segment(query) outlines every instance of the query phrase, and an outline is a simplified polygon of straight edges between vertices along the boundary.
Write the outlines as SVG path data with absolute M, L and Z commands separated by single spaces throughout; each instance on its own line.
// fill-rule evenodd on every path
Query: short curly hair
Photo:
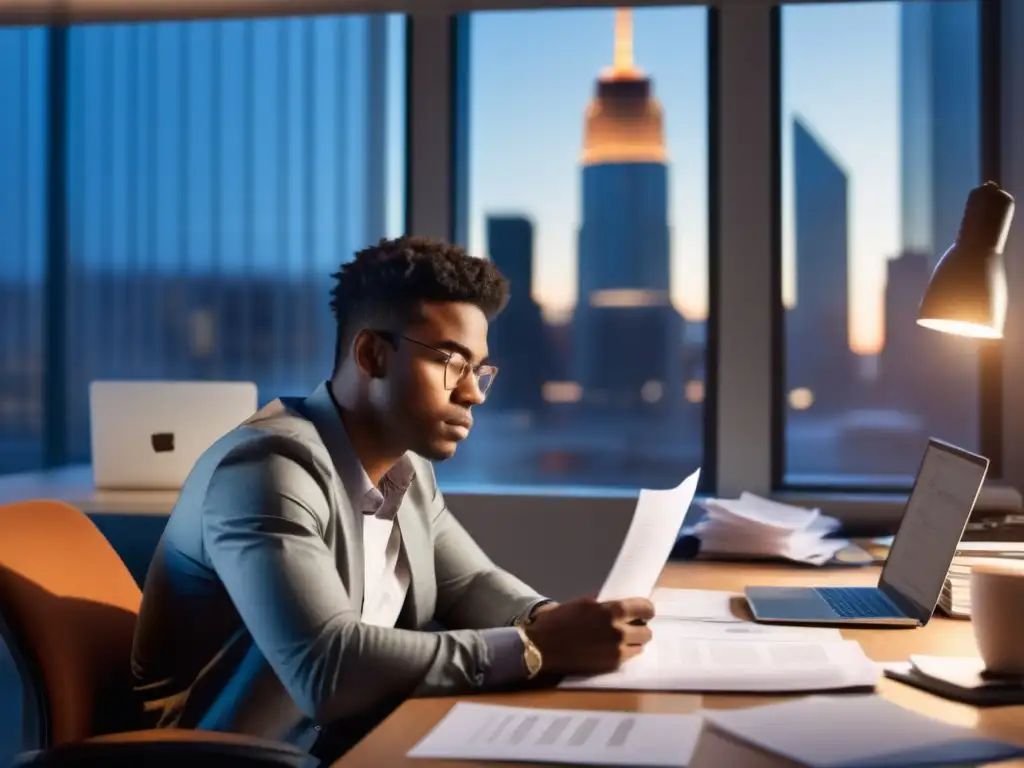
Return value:
M 337 370 L 358 333 L 367 328 L 375 328 L 398 331 L 414 320 L 421 302 L 465 302 L 477 306 L 489 320 L 499 315 L 510 299 L 508 282 L 491 260 L 472 256 L 460 246 L 424 237 L 405 236 L 394 239 L 385 239 L 356 253 L 353 260 L 344 264 L 332 276 L 336 282 L 331 291 L 330 305 L 337 324 L 337 334 L 334 370 Z

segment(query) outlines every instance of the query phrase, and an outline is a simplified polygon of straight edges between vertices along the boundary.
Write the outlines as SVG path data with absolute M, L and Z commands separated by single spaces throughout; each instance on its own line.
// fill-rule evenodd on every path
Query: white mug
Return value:
M 972 567 L 970 581 L 971 621 L 977 646 L 987 671 L 995 675 L 1024 676 L 1024 562 L 1008 562 L 1004 564 L 979 565 Z

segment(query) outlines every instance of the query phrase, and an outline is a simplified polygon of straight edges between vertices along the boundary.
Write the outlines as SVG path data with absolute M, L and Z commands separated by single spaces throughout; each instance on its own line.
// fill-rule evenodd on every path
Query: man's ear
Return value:
M 369 331 L 363 330 L 356 337 L 353 342 L 353 357 L 359 370 L 370 378 L 382 378 L 387 374 L 388 356 L 387 351 L 388 345 L 386 341 L 376 334 Z

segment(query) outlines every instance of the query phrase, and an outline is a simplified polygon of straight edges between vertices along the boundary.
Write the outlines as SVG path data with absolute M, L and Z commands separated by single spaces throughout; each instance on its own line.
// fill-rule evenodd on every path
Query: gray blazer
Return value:
M 340 469 L 352 451 L 325 384 L 309 397 L 274 401 L 206 451 L 188 477 L 157 548 L 147 578 L 132 656 L 133 673 L 152 726 L 205 728 L 255 734 L 307 746 L 319 725 L 363 714 L 410 696 L 465 693 L 481 688 L 491 661 L 480 629 L 505 626 L 540 599 L 529 587 L 494 565 L 445 506 L 429 461 L 410 455 L 416 475 L 396 514 L 411 585 L 396 628 L 360 624 L 363 589 L 362 514 L 351 506 Z M 438 632 L 424 631 L 434 619 L 448 629 Z

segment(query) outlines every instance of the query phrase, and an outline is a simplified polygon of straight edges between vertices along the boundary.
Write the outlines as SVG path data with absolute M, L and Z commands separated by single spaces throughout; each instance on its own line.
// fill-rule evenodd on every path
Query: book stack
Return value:
M 1024 540 L 1014 541 L 968 541 L 962 540 L 950 565 L 939 600 L 939 607 L 946 615 L 956 618 L 969 618 L 971 614 L 970 587 L 970 578 L 971 570 L 974 566 L 1004 562 L 1008 560 L 1024 560 Z

